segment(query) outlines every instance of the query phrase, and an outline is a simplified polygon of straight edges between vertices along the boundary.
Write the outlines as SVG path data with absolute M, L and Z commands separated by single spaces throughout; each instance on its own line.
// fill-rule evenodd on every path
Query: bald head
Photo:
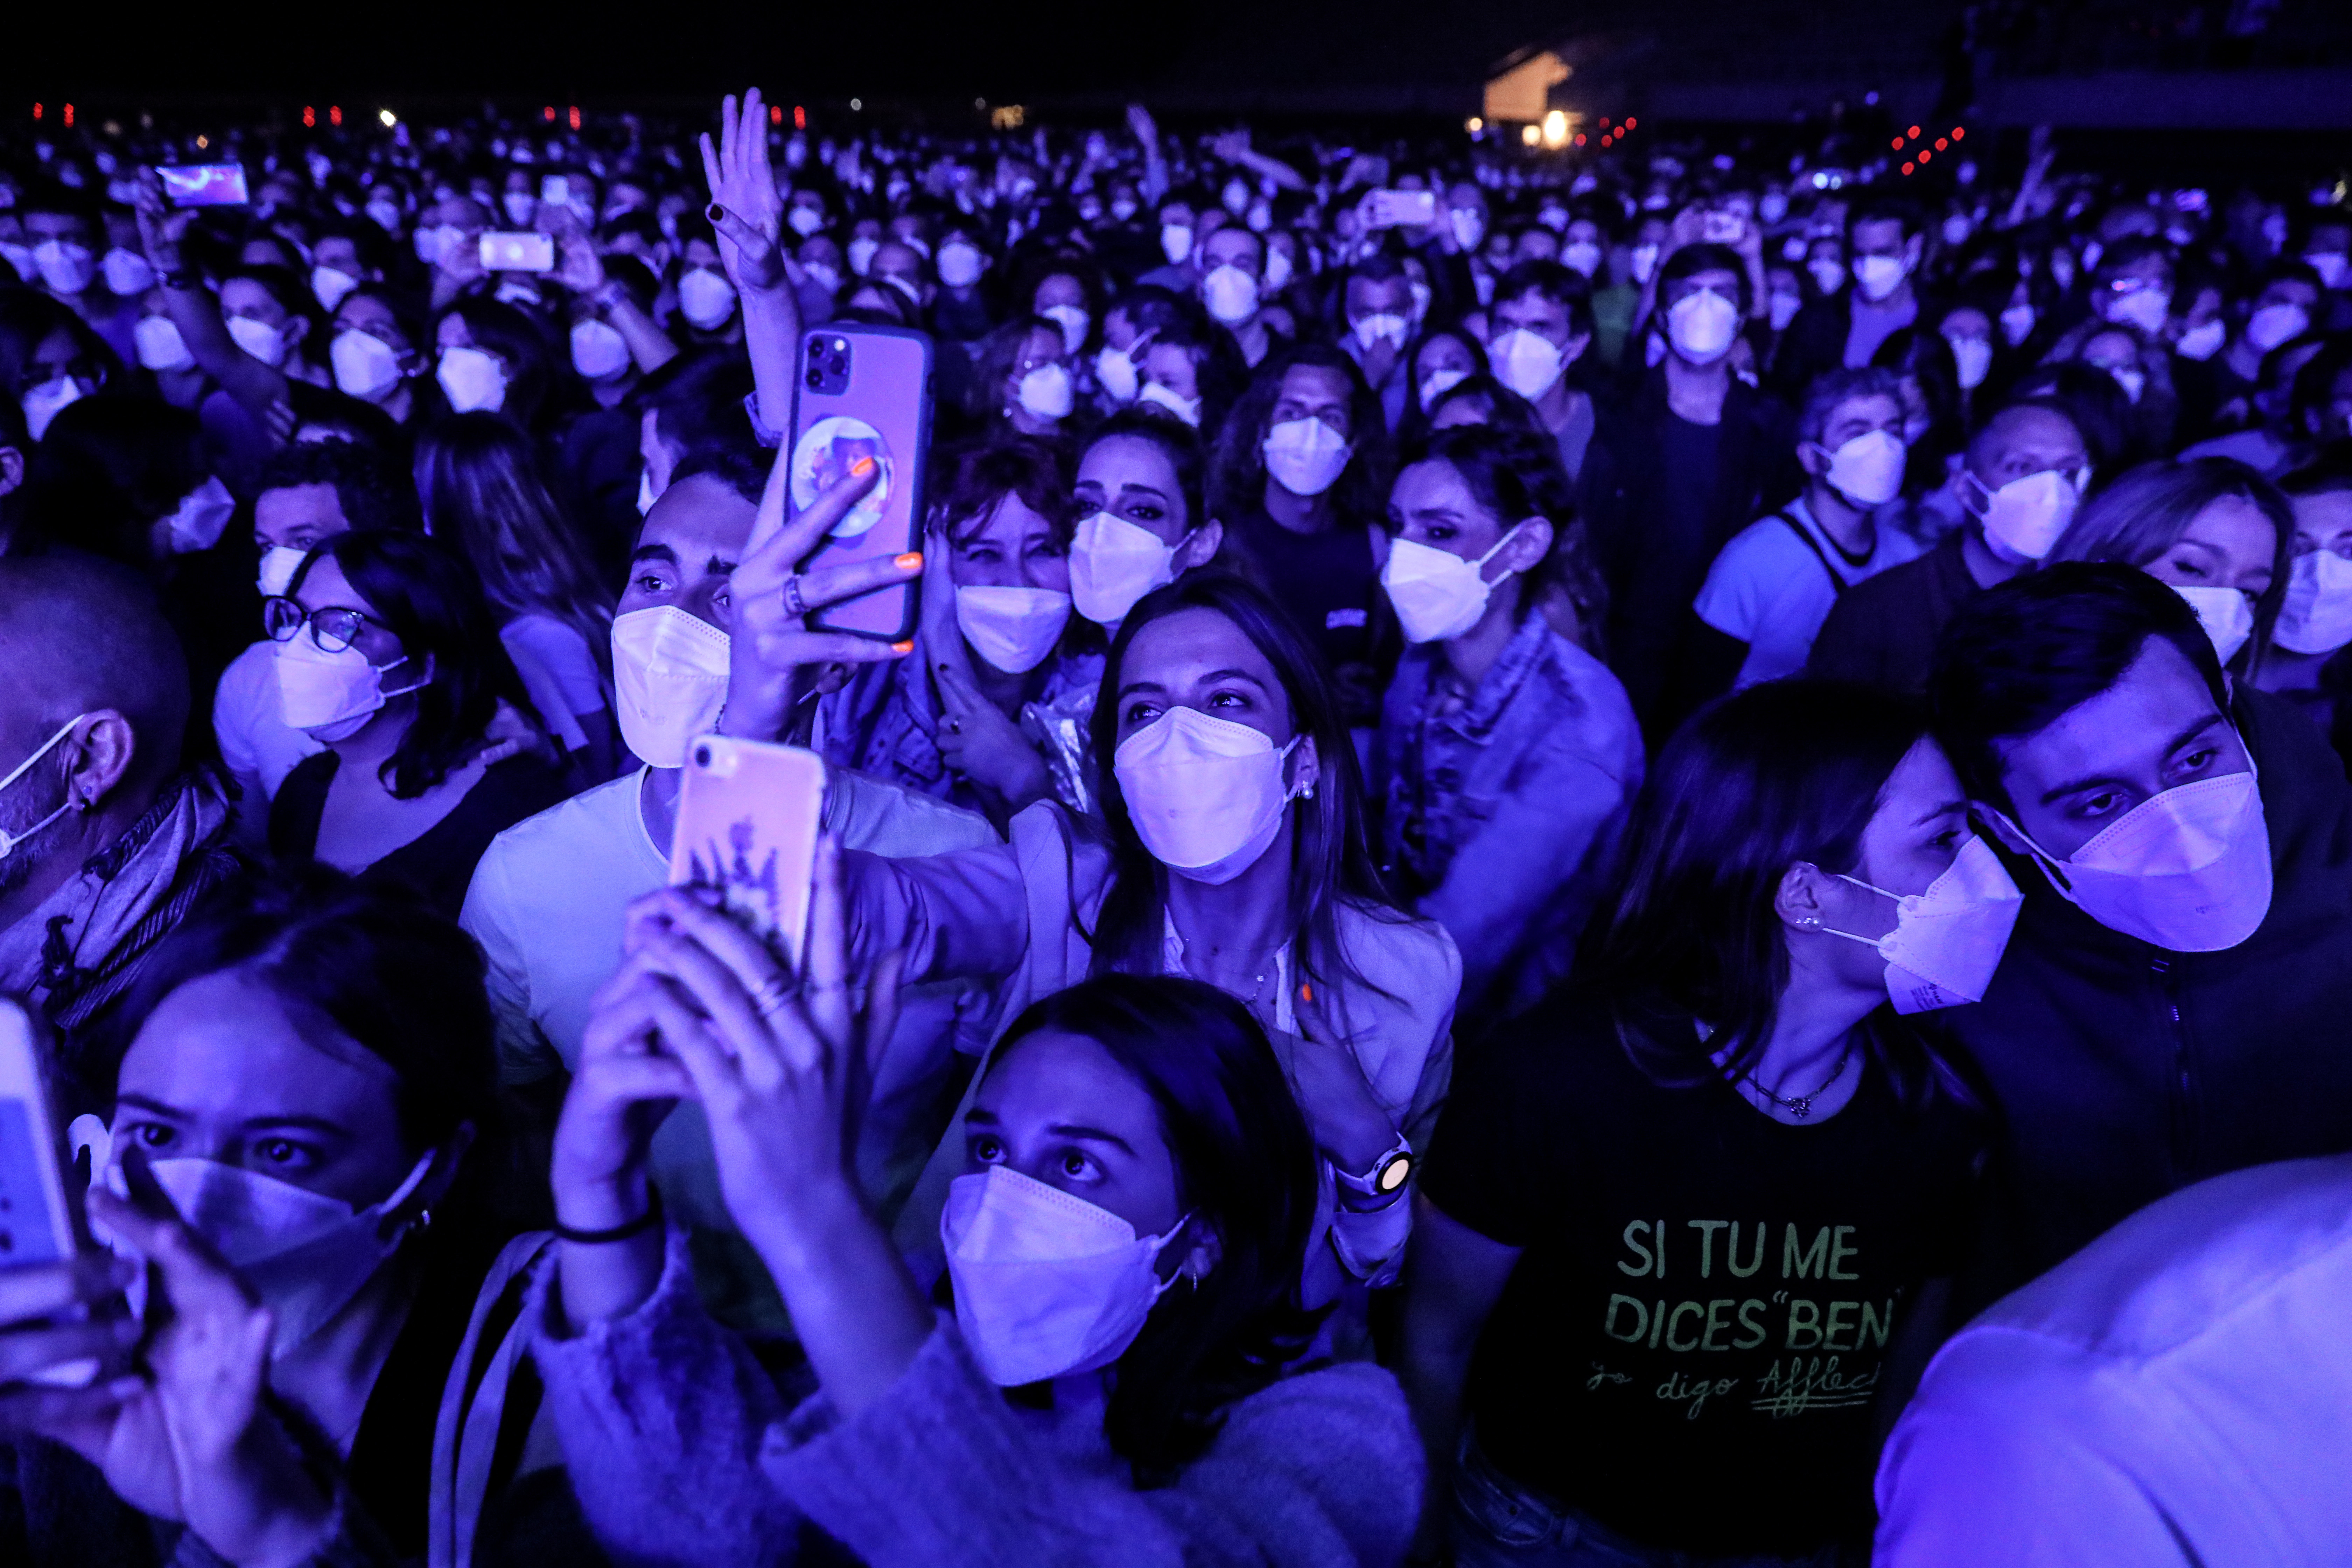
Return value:
M 159 783 L 177 770 L 191 701 L 189 671 L 178 638 L 161 613 L 151 588 L 136 574 L 115 563 L 70 552 L 0 558 L 0 773 L 15 763 L 76 715 L 113 709 L 130 721 L 137 746 L 123 783 L 134 788 Z

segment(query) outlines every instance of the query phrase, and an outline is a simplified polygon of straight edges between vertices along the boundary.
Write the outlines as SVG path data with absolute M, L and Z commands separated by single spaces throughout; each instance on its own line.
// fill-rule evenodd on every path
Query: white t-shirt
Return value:
M 1871 557 L 1857 566 L 1824 534 L 1800 497 L 1778 514 L 1755 521 L 1727 543 L 1712 564 L 1694 607 L 1705 624 L 1749 646 L 1736 688 L 1797 673 L 1805 666 L 1812 644 L 1842 589 L 1922 554 L 1921 543 L 1883 516 L 1874 523 L 1874 545 Z
M 284 723 L 274 665 L 274 643 L 265 640 L 251 645 L 228 664 L 216 687 L 213 718 L 217 743 L 226 766 L 243 786 L 258 787 L 265 801 L 273 797 L 288 774 L 304 760 L 326 748 L 310 735 Z
M 2260 1166 L 2207 1181 L 2151 1205 L 1973 1322 L 1942 1348 L 1884 1451 L 1875 1486 L 1881 1519 L 1873 1560 L 1881 1568 L 2267 1568 L 2352 1562 L 2352 1155 Z
M 485 951 L 503 1079 L 517 1084 L 576 1066 L 594 995 L 619 965 L 626 906 L 667 881 L 668 861 L 646 831 L 638 798 L 649 768 L 585 792 L 497 836 L 478 865 L 460 919 Z M 995 843 L 996 832 L 978 814 L 850 772 L 830 773 L 823 826 L 847 847 L 896 857 L 929 856 Z M 976 994 L 967 1005 L 959 984 L 906 987 L 898 1023 L 879 1065 L 860 1152 L 860 1174 L 869 1176 L 867 1152 L 889 1142 L 891 1104 L 935 1106 L 937 1096 L 922 1092 L 950 1060 L 963 1014 L 979 1015 L 986 1000 Z M 718 1185 L 705 1124 L 694 1106 L 680 1106 L 656 1133 L 649 1164 L 670 1214 L 688 1225 L 731 1230 Z
M 574 628 L 550 616 L 534 614 L 515 616 L 500 628 L 500 639 L 543 723 L 567 752 L 586 746 L 588 735 L 582 721 L 605 710 L 606 699 L 602 674 L 585 639 Z

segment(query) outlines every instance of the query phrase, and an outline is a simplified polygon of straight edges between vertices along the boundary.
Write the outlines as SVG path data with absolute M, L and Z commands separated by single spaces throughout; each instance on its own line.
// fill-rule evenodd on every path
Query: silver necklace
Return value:
M 1831 1074 L 1811 1093 L 1796 1097 L 1784 1097 L 1765 1085 L 1750 1071 L 1742 1075 L 1750 1085 L 1777 1105 L 1788 1110 L 1799 1122 L 1807 1120 L 1815 1102 L 1841 1079 L 1853 1056 L 1854 1042 L 1853 1032 L 1848 1031 L 1843 1050 Z

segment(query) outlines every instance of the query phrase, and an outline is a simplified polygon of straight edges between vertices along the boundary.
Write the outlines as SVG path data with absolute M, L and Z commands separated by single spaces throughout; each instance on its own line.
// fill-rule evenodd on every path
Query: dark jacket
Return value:
M 2041 870 L 2010 858 L 2026 904 L 1985 1001 L 1951 1010 L 1943 1019 L 2004 1121 L 2003 1233 L 1990 1241 L 1980 1291 L 1998 1294 L 2050 1268 L 2141 1206 L 2207 1177 L 2263 1163 L 2352 1152 L 2352 797 L 2342 764 L 2315 727 L 2280 698 L 2240 686 L 2231 712 L 2256 763 L 2274 871 L 2273 900 L 2255 934 L 2231 950 L 2201 953 L 2171 952 L 2103 927 L 2057 894 Z
M 1852 284 L 1850 280 L 1835 293 L 1815 300 L 1800 310 L 1784 332 L 1771 363 L 1769 385 L 1793 406 L 1800 406 L 1811 382 L 1822 374 L 1843 367 L 1845 349 L 1852 331 Z
M 1839 595 L 1813 643 L 1806 671 L 1809 676 L 1874 685 L 1915 695 L 1924 692 L 1936 645 L 1943 631 L 1965 604 L 1980 591 L 1963 556 L 1963 531 L 1954 531 L 1928 552 L 1864 581 Z

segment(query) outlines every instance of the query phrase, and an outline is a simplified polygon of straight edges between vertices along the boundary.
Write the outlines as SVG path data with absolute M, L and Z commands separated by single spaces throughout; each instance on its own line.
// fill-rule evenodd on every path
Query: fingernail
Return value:
M 1314 1000 L 1310 984 L 1302 983 L 1299 988 L 1299 994 L 1302 1001 L 1310 1003 Z
M 891 650 L 895 655 L 903 656 L 912 653 L 914 646 L 912 639 L 892 643 L 890 646 Z
M 714 224 L 722 222 L 727 216 L 726 210 L 721 204 L 714 201 L 708 205 L 705 215 L 708 220 Z
M 861 457 L 852 466 L 850 472 L 854 477 L 862 477 L 873 470 L 875 464 L 871 457 Z
M 920 552 L 908 552 L 895 557 L 894 564 L 902 571 L 912 571 L 918 569 L 922 565 L 924 558 Z

